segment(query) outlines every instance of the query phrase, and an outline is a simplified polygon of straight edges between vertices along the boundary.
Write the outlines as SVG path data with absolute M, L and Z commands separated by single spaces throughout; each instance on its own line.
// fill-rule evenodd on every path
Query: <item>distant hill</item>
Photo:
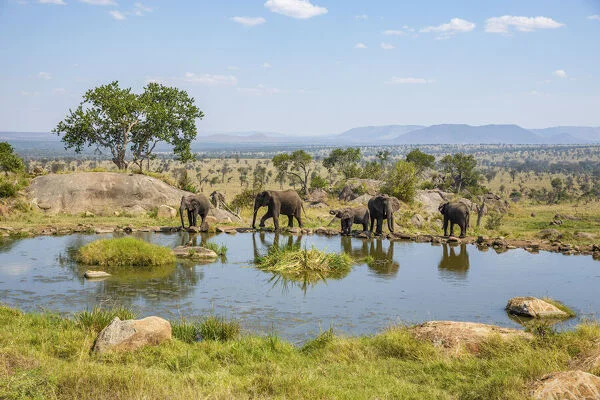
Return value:
M 386 141 L 395 139 L 409 132 L 424 128 L 426 126 L 418 125 L 389 125 L 385 126 L 370 126 L 353 128 L 335 136 L 341 138 L 345 141 L 349 141 L 353 143 L 372 143 L 375 141 Z
M 47 132 L 0 132 L 0 141 L 60 141 L 60 136 Z
M 557 127 L 553 127 L 541 129 L 531 129 L 531 131 L 545 138 L 549 138 L 553 141 L 566 140 L 572 140 L 578 143 L 582 141 L 587 142 L 600 143 L 600 127 L 587 127 L 565 126 L 559 126 Z
M 507 144 L 536 144 L 543 143 L 542 138 L 534 133 L 517 125 L 492 125 L 474 126 L 462 124 L 443 124 L 441 125 L 435 125 L 410 132 L 398 138 L 394 143 L 399 144 L 498 144 L 502 143 Z

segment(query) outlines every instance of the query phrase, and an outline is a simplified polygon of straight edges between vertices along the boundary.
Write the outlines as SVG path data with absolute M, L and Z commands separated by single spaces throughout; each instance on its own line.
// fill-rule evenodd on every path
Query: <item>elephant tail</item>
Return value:
M 467 209 L 466 218 L 466 228 L 469 228 L 470 226 L 470 213 Z

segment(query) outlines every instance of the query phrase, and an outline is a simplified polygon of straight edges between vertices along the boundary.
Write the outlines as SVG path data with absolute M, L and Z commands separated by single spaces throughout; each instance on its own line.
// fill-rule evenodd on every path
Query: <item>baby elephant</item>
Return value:
M 363 231 L 367 231 L 370 220 L 370 214 L 368 208 L 363 206 L 358 206 L 358 207 L 338 209 L 336 210 L 330 210 L 330 214 L 336 217 L 341 219 L 342 235 L 351 235 L 352 225 L 355 224 L 363 224 Z
M 443 224 L 444 230 L 444 236 L 447 236 L 448 221 L 450 224 L 450 235 L 453 236 L 454 232 L 454 224 L 457 224 L 461 230 L 460 238 L 465 237 L 467 228 L 469 227 L 469 210 L 466 204 L 459 202 L 445 202 L 440 205 L 438 209 L 444 218 Z

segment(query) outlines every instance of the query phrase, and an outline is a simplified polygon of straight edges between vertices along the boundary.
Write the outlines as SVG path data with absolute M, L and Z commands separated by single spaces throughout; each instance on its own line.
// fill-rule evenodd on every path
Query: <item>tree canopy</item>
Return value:
M 323 160 L 323 165 L 330 173 L 335 170 L 343 175 L 344 179 L 347 179 L 360 176 L 361 171 L 358 165 L 361 159 L 361 153 L 360 148 L 348 148 L 344 149 L 340 148 L 336 148 L 330 152 L 329 156 Z
M 155 83 L 148 83 L 141 94 L 134 94 L 131 88 L 119 88 L 118 80 L 87 91 L 78 107 L 74 110 L 70 110 L 64 120 L 58 123 L 53 132 L 61 136 L 66 149 L 73 148 L 79 153 L 84 147 L 93 146 L 109 150 L 112 155 L 112 160 L 119 169 L 126 169 L 132 161 L 141 171 L 144 161 L 150 159 L 158 142 L 165 142 L 173 146 L 173 151 L 179 160 L 184 162 L 193 159 L 190 147 L 191 141 L 195 139 L 197 133 L 195 119 L 202 119 L 205 115 L 194 105 L 194 100 L 185 91 Z M 127 152 L 131 153 L 131 162 L 127 158 Z
M 416 189 L 417 179 L 415 165 L 403 160 L 398 160 L 390 172 L 384 184 L 381 189 L 382 192 L 396 197 L 401 200 L 407 202 L 412 202 L 416 193 Z
M 440 160 L 440 163 L 445 174 L 449 182 L 449 186 L 453 188 L 459 194 L 463 188 L 474 187 L 478 186 L 478 181 L 480 177 L 480 173 L 476 170 L 477 162 L 473 155 L 466 155 L 463 153 L 458 153 L 451 155 L 447 155 Z
M 284 153 L 278 154 L 272 158 L 273 165 L 278 170 L 278 174 L 285 174 L 293 181 L 297 181 L 302 186 L 302 190 L 305 194 L 309 194 L 309 188 L 308 183 L 311 171 L 312 156 L 302 150 L 296 150 L 292 154 Z
M 12 147 L 9 143 L 5 142 L 0 142 L 0 170 L 4 172 L 16 172 L 23 171 L 25 167 L 23 161 L 19 156 L 15 154 Z
M 416 168 L 419 173 L 429 168 L 434 168 L 435 164 L 435 156 L 427 154 L 418 149 L 415 149 L 408 153 L 406 157 L 406 161 L 414 164 Z

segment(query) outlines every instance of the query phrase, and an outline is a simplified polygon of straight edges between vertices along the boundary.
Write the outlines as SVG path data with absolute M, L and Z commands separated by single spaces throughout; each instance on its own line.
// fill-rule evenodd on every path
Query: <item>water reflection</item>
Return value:
M 439 271 L 442 278 L 461 279 L 465 279 L 470 266 L 469 259 L 469 255 L 465 244 L 460 244 L 460 246 L 455 246 L 444 244 L 442 246 L 443 251 L 442 254 L 442 258 L 439 263 L 438 266 Z M 456 247 L 461 247 L 457 255 L 456 251 Z
M 358 242 L 359 246 L 353 247 L 353 243 L 358 243 L 349 236 L 341 236 L 341 246 L 343 251 L 351 256 L 355 259 L 366 259 L 368 267 L 377 274 L 387 278 L 392 278 L 396 276 L 399 270 L 400 264 L 394 260 L 394 242 L 387 241 L 387 248 L 384 250 L 384 240 L 380 238 L 376 238 L 372 240 L 362 240 Z

